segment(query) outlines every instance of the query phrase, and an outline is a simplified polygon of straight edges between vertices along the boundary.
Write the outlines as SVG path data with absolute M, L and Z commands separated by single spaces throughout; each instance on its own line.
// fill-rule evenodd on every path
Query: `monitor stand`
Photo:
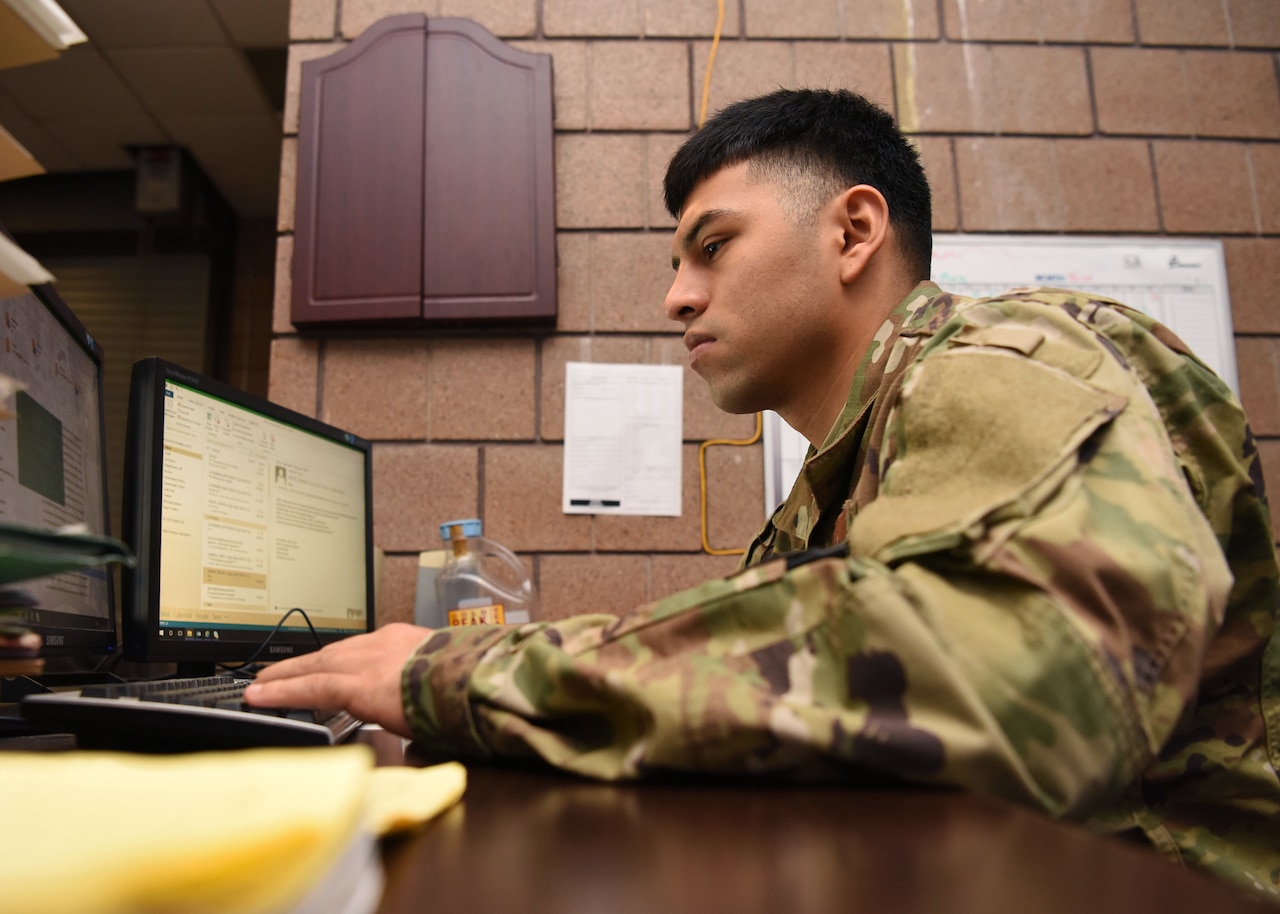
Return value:
M 176 665 L 176 671 L 173 678 L 186 678 L 209 677 L 217 675 L 218 671 L 216 663 L 212 661 L 179 661 Z

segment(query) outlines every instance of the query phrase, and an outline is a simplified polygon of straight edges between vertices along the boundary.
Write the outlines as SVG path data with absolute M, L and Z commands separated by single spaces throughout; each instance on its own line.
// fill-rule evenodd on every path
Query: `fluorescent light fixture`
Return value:
M 22 156 L 34 159 L 30 152 L 6 129 L 0 124 L 0 145 L 5 145 L 15 149 Z
M 23 146 L 0 124 L 0 182 L 43 173 L 44 169 L 24 146 Z
M 0 272 L 19 283 L 30 286 L 54 281 L 54 277 L 33 257 L 6 236 L 0 234 Z
M 68 46 L 88 41 L 87 37 L 59 5 L 55 0 L 4 0 L 5 4 L 44 40 L 58 50 L 65 50 Z

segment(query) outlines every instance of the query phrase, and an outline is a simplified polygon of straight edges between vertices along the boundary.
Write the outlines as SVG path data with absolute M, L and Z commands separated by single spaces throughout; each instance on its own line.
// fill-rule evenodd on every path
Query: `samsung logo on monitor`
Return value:
M 270 645 L 268 649 L 269 654 L 293 654 L 293 646 L 289 645 Z

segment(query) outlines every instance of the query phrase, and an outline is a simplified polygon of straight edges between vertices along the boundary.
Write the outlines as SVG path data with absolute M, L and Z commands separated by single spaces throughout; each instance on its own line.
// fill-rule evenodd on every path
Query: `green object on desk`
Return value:
M 131 568 L 135 563 L 135 557 L 127 545 L 111 537 L 72 531 L 47 531 L 9 524 L 0 524 L 0 586 L 71 570 L 117 562 Z

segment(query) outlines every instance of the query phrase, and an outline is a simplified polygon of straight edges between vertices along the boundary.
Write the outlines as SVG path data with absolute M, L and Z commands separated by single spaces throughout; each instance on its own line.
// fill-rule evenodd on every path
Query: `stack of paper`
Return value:
M 36 914 L 109 914 L 116 912 L 255 914 L 259 912 L 372 911 L 380 899 L 381 875 L 374 836 L 425 821 L 458 801 L 465 788 L 465 770 L 455 762 L 424 769 L 373 767 L 373 753 L 364 745 L 317 749 L 279 749 L 169 756 L 85 752 L 0 754 L 0 784 L 5 784 L 3 827 L 0 831 L 0 910 Z

